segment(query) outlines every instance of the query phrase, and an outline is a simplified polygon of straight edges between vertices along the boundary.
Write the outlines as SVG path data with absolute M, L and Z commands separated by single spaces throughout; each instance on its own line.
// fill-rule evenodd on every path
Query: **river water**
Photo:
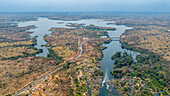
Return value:
M 36 54 L 36 56 L 47 57 L 48 53 L 48 48 L 47 48 L 41 45 L 45 45 L 47 42 L 44 41 L 44 36 L 47 35 L 45 34 L 50 35 L 50 34 L 52 32 L 48 31 L 51 27 L 65 28 L 69 28 L 66 25 L 69 23 L 75 23 L 88 25 L 92 24 L 96 26 L 107 27 L 112 27 L 117 29 L 114 31 L 108 31 L 109 38 L 110 37 L 120 37 L 121 34 L 124 33 L 125 30 L 132 29 L 129 27 L 127 27 L 123 25 L 107 25 L 107 23 L 114 23 L 114 21 L 106 21 L 102 19 L 90 19 L 75 21 L 69 21 L 55 20 L 51 20 L 47 18 L 45 18 L 39 17 L 36 21 L 18 22 L 17 22 L 19 27 L 21 27 L 30 25 L 34 25 L 38 28 L 36 28 L 28 31 L 34 31 L 32 32 L 34 33 L 30 34 L 31 39 L 32 38 L 36 36 L 37 36 L 37 44 L 35 47 L 39 49 L 43 49 L 43 52 L 38 54 Z M 101 66 L 102 64 L 101 71 L 105 72 L 104 73 L 103 81 L 102 86 L 102 88 L 100 88 L 99 96 L 107 96 L 110 94 L 117 96 L 116 90 L 113 88 L 111 89 L 114 89 L 112 93 L 110 93 L 108 89 L 112 86 L 109 86 L 108 81 L 113 78 L 114 80 L 114 78 L 110 73 L 111 70 L 113 70 L 113 61 L 111 60 L 111 56 L 115 54 L 118 51 L 126 52 L 132 54 L 133 58 L 135 59 L 138 54 L 139 56 L 139 53 L 132 51 L 124 49 L 121 48 L 121 43 L 118 41 L 112 41 L 108 44 L 103 44 L 102 46 L 108 47 L 106 49 L 102 51 L 103 53 L 103 57 L 101 61 Z
M 103 53 L 103 57 L 101 61 L 102 66 L 101 69 L 104 73 L 104 75 L 102 87 L 100 90 L 99 96 L 107 96 L 111 94 L 113 96 L 120 96 L 117 93 L 115 88 L 111 88 L 111 86 L 109 86 L 108 81 L 112 79 L 113 78 L 114 80 L 114 78 L 110 73 L 111 70 L 113 70 L 113 60 L 111 60 L 111 56 L 115 54 L 118 51 L 127 52 L 127 53 L 132 55 L 132 56 L 135 61 L 136 56 L 140 54 L 138 53 L 130 50 L 122 49 L 121 47 L 121 43 L 118 41 L 112 41 L 108 44 L 103 44 L 102 46 L 108 47 L 106 49 L 102 51 Z M 120 37 L 121 34 L 124 33 L 125 30 L 132 29 L 132 28 L 124 26 L 125 25 L 115 25 L 111 27 L 115 27 L 117 29 L 114 31 L 108 31 L 109 37 Z M 110 93 L 108 89 L 112 89 L 114 91 Z
M 47 35 L 45 34 L 50 35 L 50 33 L 52 32 L 48 31 L 51 27 L 59 27 L 56 22 L 56 21 L 45 18 L 39 18 L 35 21 L 30 21 L 22 22 L 18 22 L 18 26 L 21 27 L 31 25 L 35 25 L 37 28 L 29 30 L 30 31 L 34 31 L 32 32 L 34 33 L 30 34 L 31 38 L 36 37 L 34 36 L 39 36 L 35 39 L 37 39 L 37 45 L 35 47 L 39 49 L 43 49 L 43 52 L 38 54 L 36 54 L 36 56 L 45 57 L 47 57 L 47 55 L 49 52 L 47 48 L 46 47 L 42 47 L 42 45 L 44 45 L 48 43 L 44 41 L 44 36 Z M 65 26 L 60 26 L 63 27 Z

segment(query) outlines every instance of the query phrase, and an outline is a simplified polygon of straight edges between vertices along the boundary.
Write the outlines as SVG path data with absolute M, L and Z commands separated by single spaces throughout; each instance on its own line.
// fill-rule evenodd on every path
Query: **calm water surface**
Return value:
M 36 54 L 36 56 L 47 57 L 48 53 L 49 53 L 48 48 L 41 46 L 46 44 L 48 43 L 44 41 L 44 36 L 47 35 L 45 34 L 50 35 L 50 34 L 52 32 L 48 31 L 51 27 L 65 28 L 69 28 L 66 25 L 66 24 L 71 23 L 76 23 L 80 24 L 85 23 L 83 24 L 88 25 L 92 24 L 96 26 L 108 27 L 112 27 L 116 28 L 116 31 L 108 31 L 109 38 L 110 37 L 120 37 L 121 34 L 124 33 L 125 30 L 132 29 L 129 27 L 127 27 L 123 25 L 107 25 L 107 23 L 115 23 L 112 21 L 106 21 L 102 19 L 91 19 L 75 21 L 69 21 L 55 20 L 51 20 L 47 18 L 41 18 L 41 17 L 36 20 L 38 21 L 36 21 L 18 22 L 19 27 L 21 27 L 30 25 L 34 25 L 38 28 L 36 28 L 29 31 L 34 31 L 32 32 L 34 33 L 30 34 L 31 38 L 37 36 L 37 44 L 35 47 L 39 49 L 43 49 L 43 52 L 38 54 Z M 104 73 L 103 81 L 102 85 L 102 89 L 101 87 L 100 90 L 99 96 L 107 96 L 110 94 L 116 96 L 118 95 L 115 89 L 113 88 L 111 89 L 115 90 L 111 93 L 109 93 L 109 91 L 108 89 L 112 86 L 109 86 L 108 81 L 113 78 L 114 79 L 112 75 L 110 73 L 111 70 L 113 70 L 113 61 L 111 60 L 111 56 L 115 54 L 117 51 L 121 51 L 126 52 L 132 54 L 133 58 L 135 59 L 138 54 L 139 56 L 139 53 L 132 51 L 124 49 L 121 48 L 121 43 L 118 41 L 113 41 L 108 44 L 101 45 L 107 47 L 107 49 L 103 50 L 103 57 L 101 61 L 101 66 L 102 64 L 101 71 L 105 72 Z M 64 22 L 62 23 L 56 23 L 58 22 Z

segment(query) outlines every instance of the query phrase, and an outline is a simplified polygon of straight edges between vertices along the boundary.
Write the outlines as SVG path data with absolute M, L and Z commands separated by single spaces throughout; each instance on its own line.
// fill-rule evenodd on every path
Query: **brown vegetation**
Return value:
M 126 37 L 121 40 L 123 44 L 124 43 L 125 43 L 129 46 L 134 47 L 140 49 L 146 50 L 161 55 L 164 59 L 169 60 L 170 60 L 170 46 L 170 34 L 169 30 L 170 26 L 168 22 L 169 22 L 169 19 L 165 18 L 158 17 L 156 18 L 151 18 L 153 17 L 147 18 L 142 17 L 140 18 L 132 18 L 128 19 L 128 18 L 122 20 L 117 24 L 126 24 L 126 25 L 134 27 L 135 28 L 131 30 L 127 30 L 123 35 Z

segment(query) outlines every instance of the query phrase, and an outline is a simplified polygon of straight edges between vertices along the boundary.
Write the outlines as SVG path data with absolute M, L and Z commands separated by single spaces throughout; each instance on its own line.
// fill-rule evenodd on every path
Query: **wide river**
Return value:
M 37 44 L 35 47 L 39 49 L 43 49 L 43 52 L 38 54 L 36 54 L 36 56 L 47 57 L 48 53 L 48 48 L 47 48 L 41 45 L 45 45 L 47 42 L 44 41 L 44 36 L 47 35 L 45 34 L 50 35 L 50 34 L 52 32 L 48 31 L 51 27 L 65 28 L 69 28 L 66 26 L 68 23 L 72 23 L 83 24 L 81 23 L 88 25 L 92 24 L 96 26 L 107 27 L 111 27 L 116 28 L 116 31 L 108 31 L 108 34 L 110 38 L 113 37 L 120 37 L 121 34 L 124 33 L 125 30 L 132 29 L 129 27 L 127 27 L 123 25 L 107 25 L 107 23 L 116 23 L 113 21 L 108 21 L 101 19 L 87 19 L 76 21 L 69 21 L 55 20 L 51 20 L 47 18 L 45 18 L 39 17 L 36 21 L 18 22 L 18 26 L 21 27 L 30 25 L 34 25 L 38 28 L 36 28 L 29 31 L 34 31 L 32 32 L 34 33 L 30 34 L 31 38 L 37 36 Z M 113 88 L 111 88 L 115 90 L 111 93 L 110 93 L 108 89 L 112 87 L 110 85 L 109 87 L 108 81 L 113 78 L 114 80 L 114 78 L 110 73 L 111 70 L 113 70 L 113 64 L 114 64 L 112 60 L 111 61 L 111 56 L 115 54 L 118 51 L 126 52 L 132 54 L 133 58 L 135 59 L 138 54 L 139 56 L 139 53 L 132 51 L 124 49 L 121 48 L 121 43 L 118 41 L 112 41 L 108 44 L 103 44 L 102 46 L 108 47 L 106 49 L 102 51 L 103 53 L 103 57 L 101 61 L 101 66 L 102 64 L 101 71 L 105 72 L 104 73 L 103 81 L 102 86 L 102 88 L 100 88 L 99 96 L 107 96 L 110 94 L 114 95 L 112 96 L 117 96 L 116 90 Z

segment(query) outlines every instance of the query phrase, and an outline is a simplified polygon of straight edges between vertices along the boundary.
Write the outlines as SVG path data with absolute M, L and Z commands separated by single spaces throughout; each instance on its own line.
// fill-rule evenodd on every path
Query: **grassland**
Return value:
M 17 92 L 26 85 L 34 81 L 38 78 L 50 71 L 52 68 L 53 70 L 58 63 L 58 61 L 53 60 L 46 58 L 38 58 L 34 55 L 42 51 L 35 48 L 34 47 L 36 44 L 36 37 L 31 39 L 29 35 L 31 33 L 26 31 L 29 30 L 33 28 L 35 28 L 35 26 L 17 27 L 17 25 L 13 23 L 2 23 L 0 29 L 0 91 L 1 89 L 0 94 L 2 96 L 9 94 L 16 94 L 16 92 Z M 2 20 L 8 22 L 8 21 L 11 22 L 11 19 L 7 18 L 8 19 L 1 18 L 0 20 Z
M 126 25 L 134 28 L 130 30 L 126 30 L 124 34 L 121 35 L 125 38 L 122 38 L 121 41 L 122 42 L 124 47 L 127 45 L 128 46 L 130 46 L 134 48 L 141 49 L 146 51 L 153 52 L 162 56 L 164 59 L 169 60 L 170 60 L 170 42 L 169 44 L 170 38 L 170 33 L 169 28 L 170 30 L 170 25 L 169 23 L 170 21 L 168 16 L 159 16 L 161 17 L 155 16 L 147 16 L 149 17 L 143 16 L 144 17 L 138 16 L 129 16 L 125 17 L 111 17 L 113 21 L 114 20 L 118 22 L 115 24 L 120 24 Z

